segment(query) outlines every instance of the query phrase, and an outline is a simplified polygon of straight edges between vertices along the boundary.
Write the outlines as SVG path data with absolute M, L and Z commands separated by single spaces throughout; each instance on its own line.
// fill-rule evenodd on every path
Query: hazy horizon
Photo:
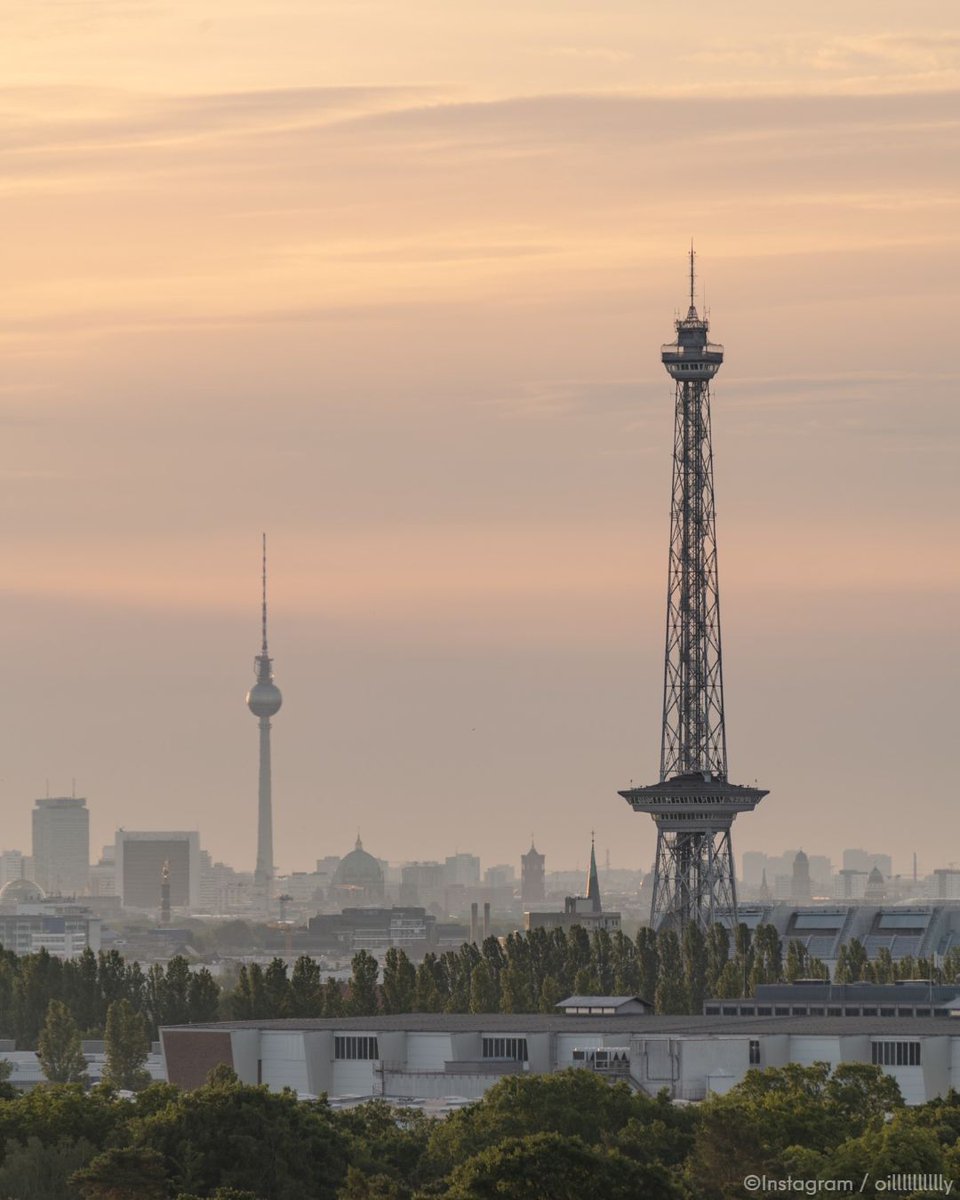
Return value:
M 469 849 L 489 863 L 518 860 L 532 833 L 550 863 L 586 863 L 591 827 L 617 867 L 650 869 L 656 832 L 616 792 L 657 778 L 672 431 L 672 388 L 658 357 L 685 296 L 686 251 L 693 235 L 713 338 L 727 346 L 713 410 L 730 779 L 770 788 L 758 811 L 734 825 L 734 851 L 829 842 L 888 852 L 901 872 L 916 849 L 923 873 L 953 859 L 958 600 L 958 404 L 954 345 L 960 237 L 960 20 L 946 2 L 811 4 L 789 13 L 749 0 L 726 14 L 694 2 L 685 19 L 632 4 L 324 2 L 241 0 L 225 15 L 217 6 L 125 0 L 36 5 L 20 1 L 2 15 L 4 263 L 0 340 L 7 689 L 3 698 L 5 847 L 30 851 L 30 807 L 45 790 L 88 797 L 93 857 L 118 828 L 197 828 L 212 856 L 251 870 L 255 856 L 257 729 L 244 703 L 259 645 L 259 534 L 269 535 L 272 656 L 285 704 L 273 723 L 275 851 L 282 872 L 349 850 L 359 828 L 369 851 L 396 861 Z

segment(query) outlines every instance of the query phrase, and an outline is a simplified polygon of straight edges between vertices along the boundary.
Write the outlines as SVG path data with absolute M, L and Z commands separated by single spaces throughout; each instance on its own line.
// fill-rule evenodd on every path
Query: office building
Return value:
M 76 896 L 84 894 L 88 889 L 90 858 L 89 831 L 89 815 L 84 798 L 71 797 L 46 797 L 35 801 L 32 817 L 34 879 L 48 895 Z
M 173 908 L 195 910 L 201 907 L 201 862 L 198 832 L 192 831 L 131 831 L 119 830 L 116 835 L 115 850 L 116 885 L 124 908 L 159 913 L 161 906 L 164 863 L 169 864 L 170 903 Z

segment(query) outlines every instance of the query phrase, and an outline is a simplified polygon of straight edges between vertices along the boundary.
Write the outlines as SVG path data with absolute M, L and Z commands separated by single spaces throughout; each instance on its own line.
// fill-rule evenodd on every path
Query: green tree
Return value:
M 87 1079 L 87 1064 L 82 1050 L 80 1034 L 67 1006 L 60 1000 L 51 1000 L 48 1006 L 45 1021 L 38 1040 L 38 1055 L 41 1067 L 47 1080 L 53 1083 L 84 1083 Z
M 651 927 L 643 926 L 637 931 L 636 946 L 638 977 L 637 989 L 640 996 L 650 1004 L 654 1004 L 659 974 L 659 952 L 656 932 Z
M 340 981 L 329 975 L 322 987 L 323 1014 L 324 1018 L 335 1018 L 344 1016 L 346 1006 Z
M 841 1064 L 832 1075 L 826 1062 L 809 1066 L 790 1064 L 783 1067 L 749 1071 L 743 1081 L 723 1096 L 711 1097 L 700 1106 L 695 1148 L 688 1160 L 688 1173 L 695 1193 L 703 1198 L 742 1196 L 742 1181 L 747 1174 L 786 1174 L 795 1168 L 818 1173 L 824 1160 L 797 1155 L 800 1149 L 827 1155 L 846 1139 L 883 1128 L 890 1115 L 903 1106 L 895 1080 L 869 1064 Z
M 612 939 L 613 995 L 632 995 L 639 992 L 639 966 L 635 945 L 621 930 L 615 930 Z
M 294 1092 L 272 1093 L 266 1088 L 224 1083 L 180 1094 L 176 1099 L 135 1126 L 135 1149 L 154 1149 L 168 1165 L 173 1190 L 205 1196 L 218 1187 L 249 1191 L 272 1200 L 334 1200 L 346 1173 L 348 1140 L 325 1102 L 299 1102 Z
M 755 931 L 752 944 L 752 964 L 750 972 L 751 992 L 759 985 L 780 982 L 783 978 L 783 967 L 779 934 L 773 924 L 759 924 Z
M 575 992 L 580 990 L 576 982 L 578 975 L 592 977 L 594 970 L 594 964 L 589 935 L 582 926 L 575 925 L 566 931 L 566 944 L 567 954 L 566 973 Z
M 323 1000 L 322 983 L 319 963 L 314 959 L 306 955 L 300 955 L 295 962 L 290 983 L 289 1000 L 291 1017 L 320 1017 L 323 1012 Z
M 339 1113 L 338 1126 L 349 1138 L 348 1157 L 354 1170 L 348 1173 L 347 1183 L 338 1200 L 348 1197 L 369 1197 L 374 1200 L 395 1195 L 407 1198 L 418 1176 L 420 1163 L 426 1149 L 434 1121 L 417 1111 L 394 1109 L 382 1100 L 374 1100 Z
M 557 981 L 552 975 L 547 975 L 544 979 L 541 987 L 539 1009 L 541 1013 L 556 1015 L 556 1005 L 565 998 Z
M 49 1084 L 32 1090 L 13 1101 L 0 1102 L 0 1147 L 12 1139 L 26 1145 L 30 1138 L 37 1138 L 46 1147 L 52 1148 L 65 1137 L 86 1141 L 96 1151 L 103 1149 L 110 1140 L 119 1138 L 123 1127 L 134 1109 L 132 1105 L 118 1101 L 108 1089 L 96 1088 L 88 1092 L 79 1084 Z
M 108 1149 L 95 1157 L 73 1176 L 72 1182 L 84 1200 L 166 1200 L 170 1195 L 168 1177 L 163 1156 L 149 1148 L 124 1147 Z
M 95 1153 L 95 1147 L 85 1140 L 64 1136 L 52 1144 L 45 1144 L 35 1135 L 22 1142 L 11 1139 L 7 1141 L 0 1170 L 0 1197 L 14 1197 L 18 1200 L 79 1200 L 80 1194 L 69 1181 L 75 1172 L 86 1164 Z
M 438 962 L 436 955 L 428 951 L 416 969 L 416 979 L 413 1003 L 414 1011 L 421 1012 L 439 1012 L 443 1010 L 444 1002 L 438 984 L 437 974 Z
M 499 1010 L 506 1013 L 521 1013 L 533 1011 L 534 1007 L 531 991 L 529 971 L 518 961 L 507 966 L 500 975 L 500 983 Z
M 455 1165 L 507 1138 L 544 1133 L 557 1134 L 565 1138 L 579 1138 L 589 1146 L 606 1146 L 634 1121 L 651 1134 L 657 1127 L 679 1132 L 690 1129 L 691 1115 L 666 1101 L 654 1100 L 632 1092 L 624 1083 L 609 1084 L 592 1072 L 570 1070 L 544 1075 L 512 1075 L 504 1077 L 476 1103 L 433 1125 L 423 1167 L 424 1178 L 437 1179 L 449 1174 Z
M 383 971 L 382 992 L 385 1013 L 410 1013 L 413 1009 L 417 980 L 416 970 L 403 950 L 395 947 L 390 947 L 386 952 Z
M 63 962 L 50 955 L 45 948 L 38 952 L 21 958 L 15 971 L 11 1001 L 13 1032 L 19 1047 L 33 1047 L 37 1045 L 41 1027 L 52 1000 L 61 1000 Z
M 568 1138 L 556 1133 L 539 1133 L 524 1137 L 508 1138 L 468 1159 L 453 1170 L 448 1187 L 441 1194 L 444 1200 L 567 1200 L 671 1200 L 680 1194 L 663 1168 L 647 1168 L 616 1152 L 586 1145 L 577 1137 Z
M 856 938 L 852 938 L 847 945 L 849 966 L 852 980 L 856 981 L 862 978 L 864 969 L 869 961 L 866 950 L 862 942 Z
M 289 1016 L 289 989 L 288 970 L 286 962 L 281 957 L 274 957 L 268 965 L 264 975 L 264 987 L 266 999 L 266 1016 L 273 1019 Z
M 150 1043 L 146 1021 L 142 1014 L 135 1011 L 127 999 L 113 1001 L 107 1012 L 105 1036 L 105 1048 L 106 1062 L 102 1081 L 118 1089 L 138 1091 L 149 1085 L 151 1078 L 145 1067 L 150 1048 Z
M 202 967 L 198 971 L 191 973 L 188 990 L 188 1010 L 190 1023 L 205 1023 L 217 1020 L 220 1014 L 220 988 L 208 968 Z
M 706 987 L 708 996 L 715 996 L 719 995 L 720 980 L 730 960 L 730 939 L 726 927 L 719 923 L 713 923 L 708 929 L 706 950 L 707 956 L 707 970 Z
M 351 961 L 352 972 L 350 983 L 349 1011 L 351 1015 L 363 1016 L 376 1014 L 378 1010 L 378 997 L 377 980 L 379 973 L 379 966 L 375 958 L 364 950 L 360 950 Z
M 684 983 L 687 1000 L 687 1011 L 693 1014 L 702 1014 L 706 990 L 708 967 L 707 943 L 703 933 L 696 923 L 688 922 L 683 929 L 682 948 Z
M 657 936 L 657 943 L 659 967 L 655 991 L 655 1005 L 657 1014 L 683 1014 L 689 1012 L 689 1001 L 685 983 L 683 962 L 679 940 L 673 929 L 662 927 Z
M 489 966 L 485 960 L 480 960 L 473 969 L 470 981 L 470 991 L 469 1012 L 474 1013 L 488 1013 L 498 1011 L 498 1000 L 495 986 Z
M 614 976 L 613 949 L 612 940 L 608 931 L 602 929 L 594 931 L 591 940 L 591 947 L 592 969 L 596 982 L 598 990 L 596 994 L 607 995 L 613 994 L 614 984 Z
M 241 964 L 238 971 L 236 984 L 228 999 L 227 1005 L 233 1017 L 240 1020 L 253 1019 L 253 1007 L 249 972 L 246 964 Z
M 102 1001 L 98 975 L 98 958 L 88 945 L 77 959 L 63 963 L 63 997 L 81 1030 L 93 1032 L 104 1028 L 105 1012 Z

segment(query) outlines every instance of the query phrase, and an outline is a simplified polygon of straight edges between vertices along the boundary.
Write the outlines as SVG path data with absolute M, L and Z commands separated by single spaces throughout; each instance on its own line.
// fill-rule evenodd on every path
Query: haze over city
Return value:
M 5 843 L 27 846 L 32 798 L 76 791 L 89 799 L 94 848 L 126 828 L 197 828 L 212 855 L 250 869 L 255 858 L 257 734 L 244 702 L 259 644 L 259 536 L 270 536 L 271 650 L 285 702 L 273 728 L 274 841 L 280 870 L 304 869 L 354 842 L 391 861 L 473 851 L 487 863 L 515 862 L 533 832 L 551 867 L 586 865 L 591 826 L 616 867 L 649 870 L 655 831 L 616 791 L 657 778 L 672 419 L 671 387 L 658 358 L 685 297 L 686 248 L 694 235 L 713 334 L 727 349 L 713 404 L 731 777 L 771 789 L 762 807 L 735 826 L 737 852 L 799 846 L 831 854 L 865 843 L 894 852 L 894 871 L 946 866 L 952 857 L 958 566 L 956 298 L 960 32 L 946 3 L 807 5 L 803 12 L 690 5 L 685 19 L 631 5 L 412 3 L 161 5 L 146 3 L 8 4 L 0 25 L 6 141 L 0 334 L 7 686 L 3 694 Z

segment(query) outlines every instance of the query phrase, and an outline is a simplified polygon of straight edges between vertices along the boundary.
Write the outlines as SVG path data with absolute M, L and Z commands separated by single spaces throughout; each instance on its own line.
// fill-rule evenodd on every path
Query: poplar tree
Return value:
M 106 1017 L 105 1042 L 106 1063 L 102 1081 L 116 1088 L 137 1091 L 147 1086 L 152 1080 L 145 1067 L 150 1047 L 150 1043 L 145 1019 L 125 998 L 111 1003 Z
M 45 1076 L 50 1083 L 85 1083 L 87 1079 L 86 1069 L 87 1065 L 82 1049 L 80 1034 L 76 1024 L 68 1008 L 61 1000 L 51 1000 L 47 1009 L 46 1017 L 38 1038 L 38 1057 Z

